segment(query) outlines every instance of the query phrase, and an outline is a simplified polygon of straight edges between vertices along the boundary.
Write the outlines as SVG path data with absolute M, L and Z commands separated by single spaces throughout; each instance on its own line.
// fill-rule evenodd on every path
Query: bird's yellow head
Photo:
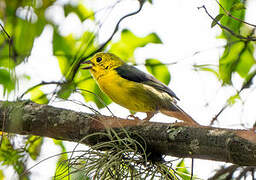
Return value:
M 93 76 L 97 78 L 97 76 L 102 75 L 100 74 L 105 74 L 110 71 L 126 63 L 120 59 L 120 58 L 115 55 L 111 53 L 107 53 L 99 52 L 100 53 L 96 53 L 90 60 L 83 62 L 83 64 L 90 64 L 90 66 L 84 67 L 82 68 L 85 69 L 90 69 L 90 71 L 93 75 Z

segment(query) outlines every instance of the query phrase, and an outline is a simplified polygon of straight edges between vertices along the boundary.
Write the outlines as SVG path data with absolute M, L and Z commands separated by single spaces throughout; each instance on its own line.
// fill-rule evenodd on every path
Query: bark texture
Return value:
M 58 108 L 47 105 L 41 105 L 28 101 L 6 102 L 0 101 L 0 129 L 5 132 L 26 135 L 28 134 L 55 138 L 68 141 L 79 142 L 86 136 L 95 132 L 101 132 L 106 130 L 106 128 L 113 128 L 117 131 L 124 128 L 129 132 L 134 132 L 131 134 L 138 134 L 143 137 L 151 151 L 155 153 L 180 157 L 189 157 L 212 160 L 218 161 L 229 162 L 243 166 L 256 166 L 256 134 L 250 130 L 237 130 L 217 128 L 202 126 L 190 126 L 180 123 L 169 124 L 153 122 L 141 124 L 134 120 L 120 119 L 120 118 L 84 113 Z M 82 142 L 88 145 L 92 145 L 101 141 L 106 141 L 106 139 L 99 137 L 86 139 Z

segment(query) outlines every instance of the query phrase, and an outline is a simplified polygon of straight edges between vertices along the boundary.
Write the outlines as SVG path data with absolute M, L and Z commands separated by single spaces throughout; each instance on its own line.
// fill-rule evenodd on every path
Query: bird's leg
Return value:
M 146 112 L 147 116 L 147 117 L 142 120 L 136 116 L 132 115 L 129 115 L 127 118 L 131 117 L 132 118 L 135 120 L 141 122 L 139 123 L 149 122 L 149 120 L 156 114 L 153 112 Z
M 155 114 L 154 112 L 146 112 L 147 116 L 147 117 L 143 119 L 144 122 L 148 122 Z
M 138 117 L 131 114 L 130 116 L 129 114 L 127 118 L 133 118 L 133 120 L 140 121 L 140 119 Z

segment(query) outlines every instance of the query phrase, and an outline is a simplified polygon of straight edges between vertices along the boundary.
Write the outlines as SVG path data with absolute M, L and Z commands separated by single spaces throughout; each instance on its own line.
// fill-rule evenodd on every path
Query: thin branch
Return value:
M 238 165 L 231 165 L 227 167 L 223 167 L 220 169 L 210 178 L 207 180 L 217 180 L 225 174 L 227 174 L 227 173 L 232 175 L 239 167 Z
M 33 89 L 42 85 L 48 85 L 53 84 L 57 85 L 61 85 L 64 83 L 54 81 L 48 82 L 42 81 L 42 82 L 31 87 L 24 92 L 19 98 L 20 99 L 22 99 L 24 96 L 25 95 L 30 91 Z
M 215 116 L 212 120 L 211 119 L 210 125 L 214 125 L 213 124 L 217 119 L 219 116 L 229 105 L 230 104 L 226 103 Z M 244 44 L 244 45 L 243 49 L 239 52 L 238 57 L 234 65 L 235 66 L 237 65 L 239 61 L 238 61 L 246 49 L 247 49 L 249 41 L 245 41 Z M 240 89 L 240 90 L 237 91 L 237 93 L 239 96 L 241 92 L 245 89 L 249 87 L 249 85 L 248 85 L 252 80 L 253 78 L 256 74 L 255 74 L 245 83 L 244 83 Z M 251 33 L 250 35 L 252 35 Z
M 203 8 L 208 16 L 216 23 L 219 27 L 228 32 L 232 35 L 242 40 L 252 41 L 256 41 L 256 38 L 249 36 L 250 37 L 245 37 L 239 34 L 237 34 L 233 31 L 227 27 L 222 25 L 223 24 L 221 24 L 216 20 L 215 19 L 215 18 L 211 16 L 211 15 L 207 10 L 205 6 L 204 5 L 200 7 L 197 8 L 199 9 Z
M 28 174 L 30 170 L 31 170 L 35 167 L 44 162 L 47 160 L 49 160 L 49 159 L 57 157 L 65 154 L 74 153 L 74 152 L 75 151 L 67 151 L 65 152 L 64 152 L 50 156 L 47 157 L 34 164 L 34 165 L 22 172 L 21 176 Z M 76 150 L 75 152 L 85 152 L 87 150 Z
M 135 15 L 141 11 L 143 5 L 141 2 L 140 5 L 138 9 L 138 10 L 135 11 L 126 15 L 119 19 L 118 23 L 117 23 L 115 28 L 112 34 L 106 42 L 101 45 L 95 53 L 102 51 L 105 47 L 110 41 L 118 30 L 119 28 L 120 23 L 125 19 L 128 17 Z M 80 60 L 82 61 L 86 60 L 84 59 L 84 58 Z
M 212 119 L 210 123 L 210 126 L 213 125 L 213 124 L 224 110 L 228 107 L 228 106 L 227 102 L 221 109 Z
M 3 27 L 1 23 L 0 22 L 0 27 L 1 27 L 5 35 L 7 36 L 8 40 L 12 39 L 11 38 L 10 36 L 6 31 L 4 27 Z
M 103 105 L 106 107 L 113 117 L 114 116 L 115 116 L 113 113 L 101 98 L 95 93 L 91 91 L 84 89 L 75 89 L 81 91 L 82 91 L 95 95 L 96 97 L 102 104 Z
M 81 58 L 80 59 L 76 66 L 75 65 L 73 76 L 71 78 L 72 81 L 75 76 L 75 75 L 79 68 L 81 63 L 89 57 L 98 52 L 102 51 L 105 47 L 112 39 L 113 37 L 119 29 L 119 26 L 122 21 L 128 17 L 135 15 L 141 11 L 143 4 L 144 3 L 140 3 L 140 5 L 138 9 L 138 10 L 135 11 L 131 13 L 127 14 L 120 18 L 116 25 L 114 30 L 110 37 L 101 45 L 100 46 L 99 48 L 91 53 L 85 57 Z

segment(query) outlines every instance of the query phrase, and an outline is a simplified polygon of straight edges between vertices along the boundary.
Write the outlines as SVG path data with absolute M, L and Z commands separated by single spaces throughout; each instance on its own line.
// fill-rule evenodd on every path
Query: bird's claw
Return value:
M 128 115 L 127 120 L 129 118 L 133 118 L 133 120 L 137 121 L 141 121 L 139 117 L 138 119 L 138 117 L 131 114 L 132 115 Z

